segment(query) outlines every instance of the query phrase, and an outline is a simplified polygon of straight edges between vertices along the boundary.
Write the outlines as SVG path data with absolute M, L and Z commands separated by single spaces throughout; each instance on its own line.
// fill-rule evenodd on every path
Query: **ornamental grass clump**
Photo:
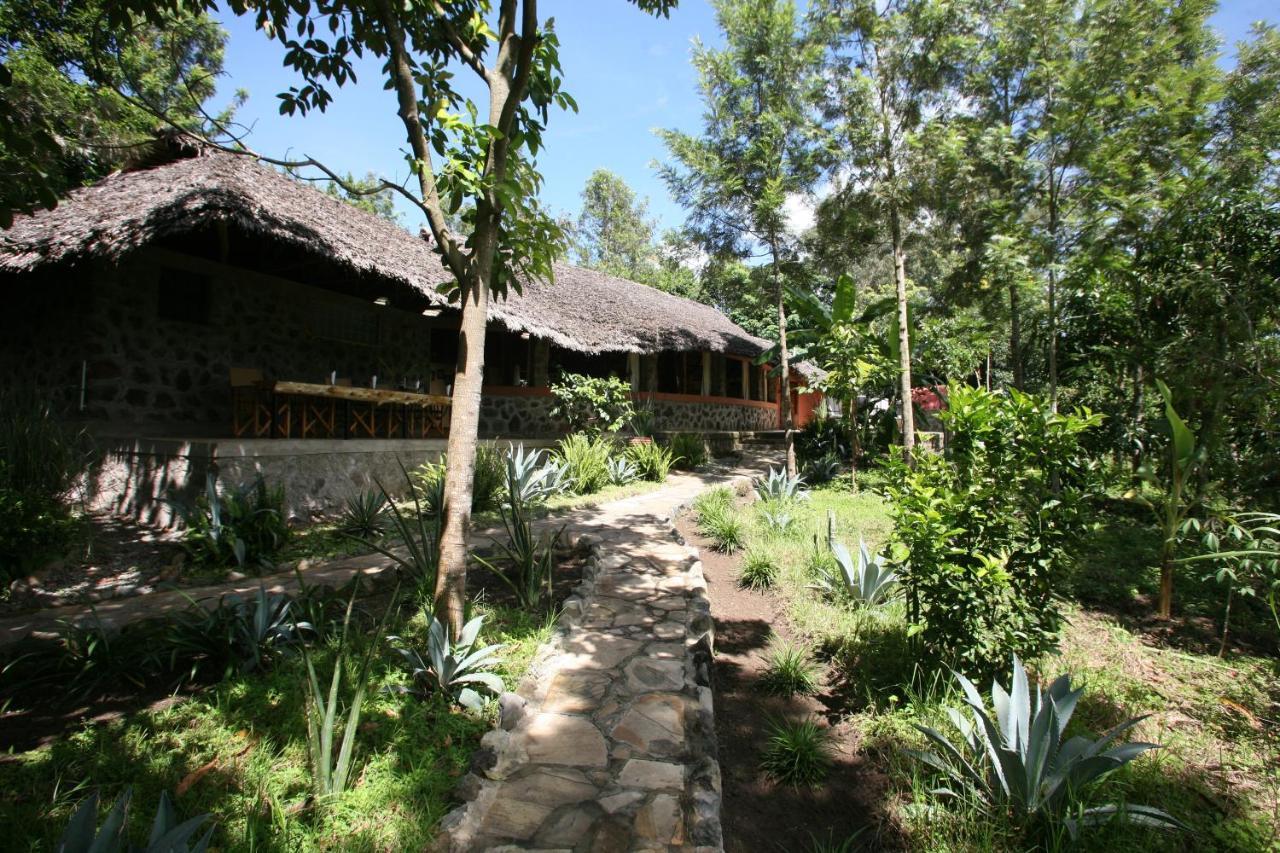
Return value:
M 652 442 L 630 445 L 626 451 L 627 458 L 634 464 L 641 479 L 654 482 L 661 482 L 665 481 L 675 461 L 674 457 L 670 449 Z
M 832 762 L 831 748 L 827 731 L 813 717 L 797 721 L 777 720 L 771 722 L 768 739 L 762 755 L 761 768 L 769 777 L 777 781 L 798 787 L 802 785 L 816 786 L 826 777 Z
M 769 651 L 767 668 L 762 678 L 761 683 L 766 692 L 780 696 L 809 695 L 815 692 L 818 685 L 816 668 L 808 650 L 802 646 L 786 642 L 776 641 Z
M 1139 742 L 1117 743 L 1118 739 L 1147 717 L 1130 718 L 1096 739 L 1079 735 L 1062 740 L 1083 690 L 1072 688 L 1070 675 L 1062 675 L 1043 692 L 1037 683 L 1033 693 L 1021 661 L 1014 655 L 1011 686 L 1008 692 L 995 680 L 991 692 L 992 714 L 972 682 L 959 673 L 954 675 L 966 698 L 969 715 L 950 708 L 949 717 L 960 738 L 952 740 L 931 727 L 916 726 L 935 749 L 911 752 L 914 757 L 941 772 L 947 783 L 933 792 L 945 798 L 976 804 L 985 812 L 1010 816 L 1021 830 L 1063 825 L 1074 840 L 1081 829 L 1114 821 L 1162 829 L 1186 828 L 1165 811 L 1147 806 L 1114 803 L 1085 807 L 1088 791 L 1112 773 L 1158 745 Z
M 582 495 L 594 494 L 610 483 L 609 460 L 613 454 L 615 445 L 612 440 L 604 436 L 574 433 L 559 441 L 556 460 L 564 467 L 564 476 L 574 493 Z
M 761 550 L 749 550 L 744 556 L 739 578 L 740 586 L 755 590 L 763 590 L 771 587 L 776 583 L 779 572 L 779 567 L 775 561 L 768 553 Z

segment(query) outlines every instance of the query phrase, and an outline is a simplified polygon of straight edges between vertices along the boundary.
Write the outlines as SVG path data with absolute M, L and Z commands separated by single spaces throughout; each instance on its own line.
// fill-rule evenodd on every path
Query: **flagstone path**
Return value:
M 720 778 L 716 751 L 710 671 L 713 626 L 698 552 L 677 540 L 671 517 L 701 492 L 715 485 L 742 484 L 765 468 L 767 459 L 757 458 L 732 469 L 705 475 L 676 477 L 662 490 L 604 505 L 569 522 L 566 533 L 593 548 L 580 586 L 567 601 L 557 634 L 541 648 L 517 692 L 501 697 L 501 726 L 485 735 L 471 772 L 459 787 L 467 802 L 444 819 L 436 850 L 455 852 L 487 850 L 642 851 L 714 851 L 722 849 L 719 818 Z

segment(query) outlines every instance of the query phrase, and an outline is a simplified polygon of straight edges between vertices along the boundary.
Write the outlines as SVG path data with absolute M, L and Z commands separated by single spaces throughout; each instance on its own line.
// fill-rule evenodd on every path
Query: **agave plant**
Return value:
M 779 535 L 786 535 L 794 531 L 795 515 L 790 512 L 785 504 L 779 505 L 768 501 L 768 503 L 762 503 L 759 509 L 760 518 L 769 532 Z
M 616 485 L 626 485 L 638 479 L 640 475 L 639 470 L 633 461 L 625 456 L 616 456 L 609 459 L 607 465 L 610 484 Z
M 536 449 L 526 453 L 522 443 L 509 448 L 506 458 L 506 470 L 508 501 L 525 507 L 543 501 L 568 489 L 567 470 L 565 466 L 549 459 L 544 451 Z
M 828 454 L 812 460 L 805 466 L 805 476 L 808 482 L 818 484 L 829 482 L 837 478 L 840 474 L 843 466 L 838 456 L 832 454 Z
M 846 546 L 838 542 L 831 542 L 830 547 L 835 562 L 814 560 L 812 565 L 817 573 L 812 587 L 834 597 L 843 598 L 869 606 L 882 603 L 896 592 L 899 581 L 897 572 L 888 567 L 886 559 L 881 555 L 872 555 L 865 543 L 860 538 L 856 562 Z
M 538 537 L 533 531 L 532 525 L 520 508 L 499 507 L 507 537 L 494 540 L 509 564 L 509 568 L 503 568 L 477 555 L 476 560 L 491 571 L 512 591 L 523 608 L 533 610 L 545 596 L 548 601 L 552 600 L 556 549 L 563 533 L 563 528 L 553 535 L 548 534 Z
M 199 839 L 195 838 L 200 829 L 209 820 L 209 815 L 201 815 L 179 823 L 168 793 L 162 793 L 147 843 L 141 846 L 130 844 L 126 832 L 126 818 L 132 793 L 127 787 L 110 809 L 101 827 L 95 826 L 100 796 L 95 792 L 84 800 L 70 819 L 56 849 L 60 853 L 202 853 L 208 849 L 214 827 L 209 827 Z
M 790 477 L 784 468 L 771 468 L 767 476 L 755 481 L 755 491 L 760 500 L 765 501 L 782 502 L 800 499 L 806 494 L 802 489 L 804 482 L 802 477 Z
M 171 668 L 180 660 L 190 661 L 190 669 L 182 678 L 194 680 L 206 666 L 221 667 L 218 677 L 225 678 L 236 672 L 247 673 L 268 665 L 272 660 L 301 642 L 305 633 L 310 633 L 313 627 L 308 621 L 297 621 L 293 598 L 283 593 L 269 593 L 261 583 L 258 592 L 249 599 L 236 594 L 222 597 L 215 608 L 208 610 L 195 602 L 174 620 L 167 634 Z
M 338 531 L 347 535 L 364 539 L 377 539 L 385 534 L 388 524 L 387 511 L 389 502 L 386 495 L 380 492 L 367 491 L 347 498 L 337 527 Z
M 1070 675 L 1061 675 L 1043 693 L 1038 683 L 1032 693 L 1022 662 L 1014 655 L 1011 688 L 1008 692 L 994 680 L 991 693 L 994 719 L 974 685 L 960 673 L 955 674 L 969 705 L 972 721 L 955 709 L 949 709 L 949 718 L 962 737 L 956 744 L 933 728 L 916 726 L 938 750 L 914 751 L 913 756 L 943 773 L 954 786 L 937 789 L 936 793 L 955 798 L 967 795 L 990 810 L 1011 813 L 1022 823 L 1061 822 L 1074 839 L 1082 826 L 1099 825 L 1113 820 L 1162 829 L 1185 828 L 1183 824 L 1164 811 L 1146 806 L 1112 804 L 1088 808 L 1079 808 L 1080 795 L 1105 776 L 1159 745 L 1139 742 L 1114 745 L 1119 737 L 1140 723 L 1146 716 L 1128 719 L 1097 739 L 1079 736 L 1061 740 L 1083 690 L 1072 689 Z
M 414 686 L 396 688 L 401 692 L 425 695 L 438 690 L 472 711 L 482 708 L 482 696 L 468 685 L 476 684 L 496 695 L 503 690 L 503 682 L 498 675 L 487 670 L 495 664 L 500 645 L 490 645 L 476 648 L 485 617 L 477 616 L 465 624 L 456 642 L 450 638 L 448 626 L 431 616 L 428 630 L 427 660 L 423 659 L 418 651 L 396 635 L 387 638 L 408 665 Z

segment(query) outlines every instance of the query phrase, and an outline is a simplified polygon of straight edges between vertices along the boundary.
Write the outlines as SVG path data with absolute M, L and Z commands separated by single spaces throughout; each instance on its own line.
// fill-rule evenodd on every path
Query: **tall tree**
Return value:
M 326 109 L 340 87 L 356 79 L 356 63 L 367 54 L 377 58 L 406 138 L 412 181 L 404 184 L 384 179 L 379 187 L 400 194 L 426 217 L 433 248 L 454 280 L 461 319 L 450 431 L 435 610 L 455 630 L 460 630 L 465 610 L 466 536 L 469 526 L 489 299 L 529 278 L 551 278 L 553 259 L 564 243 L 561 227 L 540 207 L 537 196 L 542 180 L 535 163 L 551 107 L 577 108 L 563 89 L 556 34 L 550 23 L 540 21 L 537 0 L 441 0 L 418 4 L 379 0 L 355 5 L 341 0 L 268 0 L 252 4 L 229 0 L 232 11 L 252 14 L 260 30 L 284 48 L 284 64 L 299 74 L 301 84 L 279 94 L 281 112 L 288 115 Z M 142 15 L 152 24 L 191 5 L 183 0 L 124 0 L 111 6 L 111 26 L 128 33 Z M 361 194 L 331 167 L 311 157 L 287 160 L 265 156 L 236 139 L 226 148 L 289 169 L 315 169 L 350 193 Z M 667 15 L 675 0 L 630 0 L 646 12 Z M 450 227 L 449 216 L 461 216 L 463 233 Z M 217 8 L 216 0 L 202 0 L 203 9 Z
M 13 210 L 30 211 L 36 206 L 51 207 L 70 189 L 98 179 L 144 153 L 160 123 L 154 113 L 135 104 L 140 100 L 164 110 L 173 122 L 196 133 L 209 125 L 202 106 L 214 93 L 215 78 L 221 73 L 226 33 L 206 15 L 180 8 L 153 25 L 141 24 L 131 29 L 128 39 L 102 25 L 109 5 L 102 0 L 13 0 L 0 5 L 0 225 L 8 226 Z
M 325 182 L 325 193 L 367 212 L 381 217 L 395 224 L 401 224 L 401 216 L 395 209 L 393 193 L 383 185 L 382 181 L 374 172 L 367 172 L 364 177 L 358 179 L 351 173 L 347 171 L 341 183 L 330 181 Z
M 878 223 L 889 242 L 897 307 L 895 326 L 903 450 L 910 461 L 915 443 L 913 409 L 907 245 L 908 233 L 923 203 L 912 160 L 912 145 L 930 115 L 946 108 L 944 78 L 948 60 L 962 43 L 952 4 L 930 0 L 818 0 L 809 12 L 825 45 L 828 87 L 822 98 L 838 154 L 832 161 L 832 179 L 836 182 L 829 210 L 842 217 Z
M 693 58 L 704 103 L 704 128 L 700 137 L 672 130 L 659 131 L 674 160 L 659 170 L 675 199 L 690 211 L 689 224 L 711 254 L 729 258 L 766 257 L 776 314 L 780 359 L 780 388 L 789 473 L 796 474 L 786 309 L 784 300 L 785 264 L 795 254 L 794 236 L 789 234 L 784 206 L 789 197 L 809 191 L 818 175 L 816 136 L 810 110 L 812 88 L 818 84 L 818 49 L 800 30 L 794 3 L 781 0 L 717 0 L 714 5 L 726 46 L 717 51 L 695 43 Z
M 656 223 L 647 218 L 647 201 L 640 199 L 621 177 L 605 169 L 597 169 L 590 176 L 581 194 L 582 208 L 576 226 L 575 240 L 580 261 L 583 266 L 638 281 L 651 277 L 656 267 L 653 234 Z

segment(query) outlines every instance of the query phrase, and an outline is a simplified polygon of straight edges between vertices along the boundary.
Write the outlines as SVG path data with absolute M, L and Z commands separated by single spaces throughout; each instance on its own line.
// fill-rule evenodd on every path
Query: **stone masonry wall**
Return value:
M 665 432 L 745 432 L 777 429 L 777 408 L 710 402 L 705 403 L 656 399 L 652 402 L 657 430 Z M 551 437 L 563 434 L 563 426 L 550 414 L 555 399 L 547 395 L 493 395 L 483 397 L 479 432 L 486 437 Z

